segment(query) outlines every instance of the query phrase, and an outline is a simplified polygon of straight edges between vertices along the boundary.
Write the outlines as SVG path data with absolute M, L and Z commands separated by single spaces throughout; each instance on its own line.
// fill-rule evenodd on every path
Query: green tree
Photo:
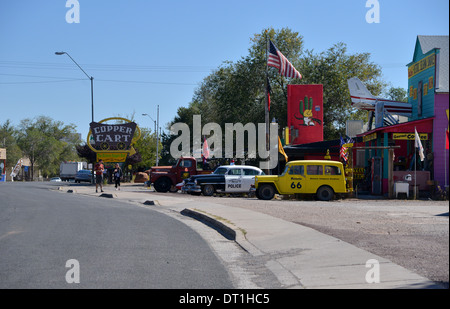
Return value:
M 407 90 L 403 88 L 399 87 L 391 87 L 386 93 L 387 97 L 391 100 L 402 102 L 408 102 Z
M 17 141 L 24 155 L 29 158 L 31 165 L 31 175 L 34 179 L 34 170 L 36 163 L 45 178 L 47 177 L 58 174 L 61 161 L 75 160 L 74 161 L 80 160 L 76 152 L 76 147 L 81 142 L 78 134 L 76 134 L 74 125 L 65 125 L 59 121 L 55 121 L 48 117 L 44 116 L 40 116 L 33 119 L 25 119 L 21 121 L 17 136 Z
M 304 51 L 303 47 L 304 43 L 303 38 L 299 33 L 287 28 L 276 30 L 271 27 L 252 37 L 248 55 L 235 62 L 225 62 L 202 81 L 188 107 L 180 107 L 172 123 L 185 122 L 192 130 L 192 116 L 197 114 L 202 116 L 202 123 L 213 122 L 220 124 L 224 128 L 224 123 L 260 123 L 264 122 L 266 71 L 271 84 L 271 101 L 270 120 L 275 117 L 281 128 L 287 127 L 287 84 L 324 84 L 324 140 L 334 139 L 345 133 L 345 122 L 350 119 L 362 119 L 366 117 L 365 113 L 352 107 L 348 87 L 347 80 L 355 76 L 365 83 L 368 89 L 375 95 L 379 95 L 386 86 L 381 79 L 381 70 L 379 66 L 370 61 L 370 53 L 361 53 L 349 54 L 345 43 L 337 43 L 324 52 L 317 53 L 312 50 Z M 281 76 L 275 68 L 267 67 L 267 44 L 269 38 L 277 47 L 302 74 L 302 79 L 292 79 Z
M 17 133 L 15 128 L 11 124 L 10 120 L 6 120 L 4 124 L 0 126 L 0 148 L 6 148 L 6 164 L 7 172 L 10 171 L 10 168 L 15 166 L 15 165 L 22 156 L 22 152 L 16 141 L 16 137 Z
M 156 133 L 154 132 L 152 133 L 150 129 L 146 128 L 141 128 L 141 136 L 139 140 L 137 140 L 134 146 L 137 152 L 139 152 L 141 159 L 135 166 L 135 168 L 140 169 L 146 169 L 156 165 Z M 161 149 L 161 145 L 160 143 L 159 149 Z
M 351 107 L 351 101 L 347 81 L 350 77 L 358 77 L 367 87 L 369 91 L 376 96 L 380 94 L 386 85 L 381 79 L 381 68 L 370 61 L 370 54 L 366 53 L 348 54 L 345 43 L 337 43 L 326 51 L 315 55 L 314 51 L 306 51 L 305 56 L 301 59 L 299 69 L 303 74 L 302 84 L 323 84 L 324 136 L 324 140 L 335 139 L 345 134 L 345 125 L 347 120 L 364 119 L 366 112 Z

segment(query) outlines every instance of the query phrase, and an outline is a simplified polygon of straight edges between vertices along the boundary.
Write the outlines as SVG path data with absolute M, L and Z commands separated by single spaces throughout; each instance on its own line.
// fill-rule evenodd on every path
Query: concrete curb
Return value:
M 228 239 L 234 241 L 243 248 L 247 252 L 254 256 L 261 256 L 265 254 L 259 250 L 246 239 L 245 235 L 245 231 L 237 227 L 231 223 L 226 222 L 226 219 L 218 217 L 208 213 L 193 209 L 187 209 L 187 208 L 179 212 L 183 215 L 190 217 L 199 221 L 205 224 L 218 231 L 222 235 Z
M 199 211 L 191 209 L 182 209 L 181 214 L 192 218 L 202 222 L 218 231 L 221 234 L 228 239 L 236 241 L 236 237 L 237 235 L 236 230 L 230 227 L 211 216 Z

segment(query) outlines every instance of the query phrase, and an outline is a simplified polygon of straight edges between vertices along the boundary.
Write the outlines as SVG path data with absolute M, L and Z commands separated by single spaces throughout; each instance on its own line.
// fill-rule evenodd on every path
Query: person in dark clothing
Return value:
M 104 165 L 102 160 L 100 159 L 96 165 L 95 163 L 94 172 L 95 170 L 96 182 L 96 192 L 98 192 L 98 188 L 100 185 L 101 192 L 105 192 L 103 190 L 103 179 Z
M 118 163 L 116 163 L 115 170 L 114 168 L 113 175 L 115 183 L 115 186 L 116 190 L 120 190 L 120 182 L 123 175 L 122 171 Z

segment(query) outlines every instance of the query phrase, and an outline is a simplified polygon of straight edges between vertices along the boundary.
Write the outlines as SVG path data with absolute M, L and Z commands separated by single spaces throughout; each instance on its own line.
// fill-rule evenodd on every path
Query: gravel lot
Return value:
M 262 201 L 254 198 L 236 197 L 191 197 L 201 199 L 213 199 L 212 202 L 235 207 L 240 207 L 260 212 L 309 227 L 347 242 L 365 250 L 390 260 L 429 279 L 441 283 L 444 287 L 449 288 L 449 206 L 448 201 L 347 199 L 329 202 L 284 200 Z

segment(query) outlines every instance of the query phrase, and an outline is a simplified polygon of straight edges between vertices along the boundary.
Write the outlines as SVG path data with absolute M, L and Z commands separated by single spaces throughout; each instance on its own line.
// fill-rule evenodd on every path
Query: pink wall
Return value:
M 446 110 L 449 109 L 449 96 L 448 92 L 443 94 L 435 94 L 435 117 L 433 131 L 433 137 L 434 167 L 434 179 L 438 181 L 440 186 L 444 188 L 445 182 L 445 171 L 444 167 L 446 167 L 446 184 L 449 185 L 449 151 L 445 149 L 445 131 L 449 125 L 449 120 L 447 116 Z

